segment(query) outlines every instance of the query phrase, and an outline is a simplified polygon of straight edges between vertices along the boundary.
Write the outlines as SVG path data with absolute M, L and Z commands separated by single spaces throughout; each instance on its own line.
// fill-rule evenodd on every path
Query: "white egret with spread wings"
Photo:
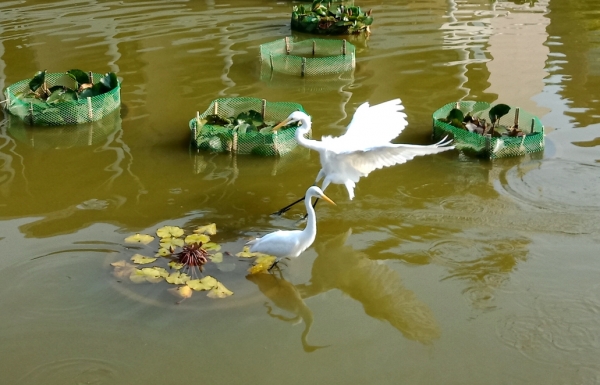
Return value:
M 290 114 L 288 118 L 273 128 L 276 130 L 293 122 L 301 122 L 300 126 L 296 130 L 296 139 L 300 145 L 319 152 L 321 167 L 314 184 L 323 179 L 321 188 L 323 192 L 331 183 L 344 185 L 347 189 L 350 200 L 354 199 L 354 187 L 361 177 L 365 177 L 377 169 L 407 162 L 417 156 L 434 154 L 453 149 L 450 141 L 445 138 L 440 142 L 430 145 L 395 144 L 390 142 L 403 131 L 407 124 L 404 108 L 399 99 L 394 99 L 374 106 L 364 103 L 358 107 L 345 133 L 338 137 L 324 136 L 321 141 L 308 139 L 304 136 L 311 130 L 311 117 L 304 112 L 296 111 Z M 302 198 L 274 213 L 279 215 L 290 209 L 293 205 L 305 199 Z

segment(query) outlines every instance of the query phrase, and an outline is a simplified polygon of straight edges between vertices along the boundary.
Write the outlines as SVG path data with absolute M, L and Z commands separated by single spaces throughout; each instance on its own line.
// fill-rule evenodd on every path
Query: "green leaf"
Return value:
M 159 257 L 166 257 L 171 255 L 172 254 L 171 250 L 167 248 L 161 247 L 158 251 L 155 256 Z
M 72 69 L 66 72 L 66 73 L 80 85 L 80 84 L 91 83 L 91 80 L 86 72 L 83 71 L 78 69 Z
M 178 270 L 184 267 L 185 265 L 176 261 L 172 261 L 168 264 L 170 268 Z
M 188 274 L 178 271 L 172 273 L 167 277 L 165 279 L 168 283 L 175 284 L 183 284 L 187 283 L 190 279 L 190 277 Z
M 207 295 L 208 297 L 213 298 L 224 298 L 233 295 L 234 293 L 226 288 L 221 282 L 217 282 L 216 286 L 211 289 Z
M 209 242 L 210 238 L 208 235 L 204 234 L 192 234 L 185 237 L 185 244 L 190 244 L 194 243 L 203 244 L 207 242 Z
M 490 109 L 489 114 L 490 119 L 493 123 L 495 122 L 510 111 L 511 107 L 505 104 L 498 104 Z
M 146 264 L 151 263 L 157 260 L 157 258 L 153 257 L 147 257 L 140 254 L 135 254 L 132 258 L 131 256 L 131 261 L 136 264 Z
M 141 243 L 145 245 L 151 243 L 154 238 L 155 237 L 146 234 L 142 234 L 136 233 L 135 235 L 125 238 L 125 242 L 130 243 Z
M 462 122 L 464 119 L 464 114 L 460 109 L 454 108 L 453 108 L 446 117 L 447 121 L 452 122 L 450 121 L 456 120 L 460 122 Z
M 106 89 L 103 91 L 107 92 L 117 87 L 118 85 L 118 79 L 115 73 L 111 72 L 106 74 L 100 80 L 100 84 Z
M 163 248 L 170 249 L 174 249 L 177 247 L 182 247 L 184 244 L 184 240 L 180 238 L 170 237 L 168 238 L 162 238 L 160 241 L 160 247 Z
M 46 70 L 42 71 L 38 71 L 34 76 L 29 83 L 29 87 L 31 91 L 35 92 L 38 88 L 42 86 L 45 82 Z
M 48 98 L 46 101 L 48 103 L 59 103 L 64 102 L 73 101 L 77 100 L 77 95 L 75 91 L 70 90 L 64 91 L 62 87 L 63 86 L 59 86 L 58 85 L 59 89 L 54 91 Z M 51 92 L 52 90 L 56 87 L 52 87 Z
M 82 91 L 78 96 L 79 99 L 85 99 L 88 97 L 94 97 L 99 95 L 102 94 L 102 84 L 98 83 L 93 85 L 93 86 Z
M 209 258 L 212 262 L 217 263 L 221 263 L 223 260 L 223 253 L 218 252 L 213 255 L 210 255 Z
M 203 244 L 203 248 L 208 251 L 217 251 L 221 250 L 221 245 L 218 244 L 213 242 L 208 242 Z
M 215 223 L 211 223 L 211 224 L 200 226 L 194 230 L 193 231 L 194 233 L 199 234 L 215 235 L 217 231 L 216 229 L 216 225 Z
M 194 290 L 199 291 L 206 290 L 210 290 L 214 288 L 218 283 L 218 282 L 214 277 L 210 276 L 203 277 L 205 278 L 191 280 L 187 282 L 187 285 Z
M 217 115 L 210 115 L 206 116 L 206 118 L 207 124 L 211 125 L 226 126 L 232 124 L 231 120 L 223 118 Z
M 179 227 L 175 226 L 163 226 L 157 230 L 157 235 L 162 238 L 175 237 L 179 237 L 183 235 L 184 234 L 184 230 Z

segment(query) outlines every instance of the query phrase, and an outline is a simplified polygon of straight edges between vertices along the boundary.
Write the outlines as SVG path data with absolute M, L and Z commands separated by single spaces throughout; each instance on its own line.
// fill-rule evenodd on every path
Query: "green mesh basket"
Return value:
M 470 154 L 491 159 L 506 157 L 519 156 L 544 150 L 544 128 L 541 122 L 535 115 L 519 109 L 518 118 L 519 127 L 526 136 L 512 137 L 507 136 L 495 137 L 470 132 L 465 129 L 461 129 L 439 120 L 447 117 L 452 108 L 459 108 L 465 115 L 470 112 L 472 116 L 477 117 L 488 118 L 489 111 L 492 106 L 485 102 L 463 101 L 462 102 L 450 103 L 437 110 L 433 114 L 433 138 L 438 140 L 450 134 L 454 139 L 454 144 L 456 148 Z M 499 125 L 510 126 L 514 123 L 516 108 L 512 108 L 509 113 L 500 118 Z
M 329 39 L 320 39 L 316 38 L 299 41 L 294 41 L 288 37 L 259 46 L 262 65 L 273 71 L 298 76 L 309 76 L 335 74 L 348 71 L 352 71 L 355 67 L 355 57 L 356 51 L 355 46 L 345 40 Z
M 28 93 L 30 79 L 17 82 L 4 90 L 8 111 L 30 125 L 42 125 L 53 126 L 86 123 L 102 119 L 120 106 L 120 83 L 110 91 L 99 95 L 80 100 L 60 102 L 49 104 L 42 101 L 35 103 L 23 100 L 18 96 Z M 56 85 L 58 81 L 65 79 L 65 73 L 48 73 L 45 78 L 49 88 Z M 94 83 L 99 82 L 103 74 L 92 73 Z
M 251 110 L 261 112 L 264 121 L 280 122 L 287 118 L 289 114 L 297 110 L 305 112 L 300 104 L 288 102 L 269 102 L 263 99 L 247 97 L 240 97 L 236 98 L 222 98 L 214 100 L 205 112 L 190 120 L 189 124 L 192 142 L 196 148 L 216 152 L 230 152 L 240 154 L 253 154 L 265 156 L 280 156 L 288 153 L 298 145 L 295 136 L 296 127 L 280 129 L 276 132 L 261 133 L 256 131 L 241 133 L 234 129 L 216 125 L 202 124 L 202 120 L 210 115 L 217 115 L 222 118 L 229 118 Z
M 343 0 L 339 1 L 315 1 L 311 4 L 304 4 L 294 5 L 292 9 L 291 20 L 291 30 L 307 33 L 325 35 L 340 35 L 361 34 L 370 35 L 370 26 L 373 22 L 371 11 L 363 12 L 360 7 L 354 5 L 354 0 Z

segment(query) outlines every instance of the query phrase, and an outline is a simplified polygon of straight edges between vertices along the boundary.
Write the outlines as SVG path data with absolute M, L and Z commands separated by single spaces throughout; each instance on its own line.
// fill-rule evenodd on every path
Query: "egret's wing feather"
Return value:
M 404 108 L 400 99 L 394 99 L 371 107 L 368 103 L 364 103 L 358 107 L 344 135 L 338 138 L 342 142 L 347 142 L 346 145 L 350 148 L 360 143 L 366 143 L 370 145 L 374 145 L 383 144 L 389 142 L 400 134 L 408 124 L 406 120 L 407 115 L 403 112 Z
M 247 245 L 250 245 L 250 252 L 257 252 L 278 257 L 295 256 L 296 251 L 298 250 L 299 238 L 300 231 L 298 230 L 286 231 L 279 230 L 268 234 L 264 236 L 248 242 Z
M 442 141 L 438 143 L 430 145 L 389 144 L 368 149 L 364 151 L 356 151 L 344 154 L 337 155 L 345 157 L 345 161 L 364 176 L 366 176 L 371 172 L 376 169 L 404 163 L 418 156 L 434 154 L 453 149 L 454 146 L 447 145 L 450 143 Z

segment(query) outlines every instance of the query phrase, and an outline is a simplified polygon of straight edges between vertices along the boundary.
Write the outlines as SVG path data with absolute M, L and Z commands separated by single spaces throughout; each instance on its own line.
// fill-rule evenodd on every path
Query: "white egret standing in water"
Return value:
M 325 195 L 319 187 L 315 186 L 311 186 L 306 192 L 305 197 L 305 204 L 308 218 L 306 226 L 303 230 L 295 230 L 287 231 L 279 230 L 268 234 L 250 241 L 246 244 L 250 246 L 250 252 L 257 252 L 277 257 L 275 261 L 269 270 L 273 268 L 282 258 L 289 257 L 297 257 L 313 243 L 315 239 L 317 230 L 316 221 L 316 215 L 313 207 L 311 204 L 311 198 L 316 197 L 321 198 L 335 205 L 333 201 Z
M 358 107 L 344 135 L 338 137 L 324 136 L 321 141 L 308 139 L 304 136 L 311 130 L 311 117 L 305 113 L 300 111 L 292 112 L 287 119 L 274 127 L 274 131 L 292 122 L 301 122 L 295 133 L 296 139 L 300 145 L 319 152 L 322 167 L 317 176 L 315 184 L 324 178 L 321 188 L 323 192 L 331 183 L 345 185 L 351 201 L 353 199 L 355 185 L 361 177 L 366 177 L 372 170 L 407 162 L 416 156 L 433 154 L 453 149 L 450 145 L 451 141 L 445 138 L 440 142 L 430 145 L 393 144 L 389 142 L 398 136 L 408 124 L 400 99 L 395 99 L 374 106 L 364 103 Z M 274 213 L 280 215 L 305 198 L 302 198 Z

